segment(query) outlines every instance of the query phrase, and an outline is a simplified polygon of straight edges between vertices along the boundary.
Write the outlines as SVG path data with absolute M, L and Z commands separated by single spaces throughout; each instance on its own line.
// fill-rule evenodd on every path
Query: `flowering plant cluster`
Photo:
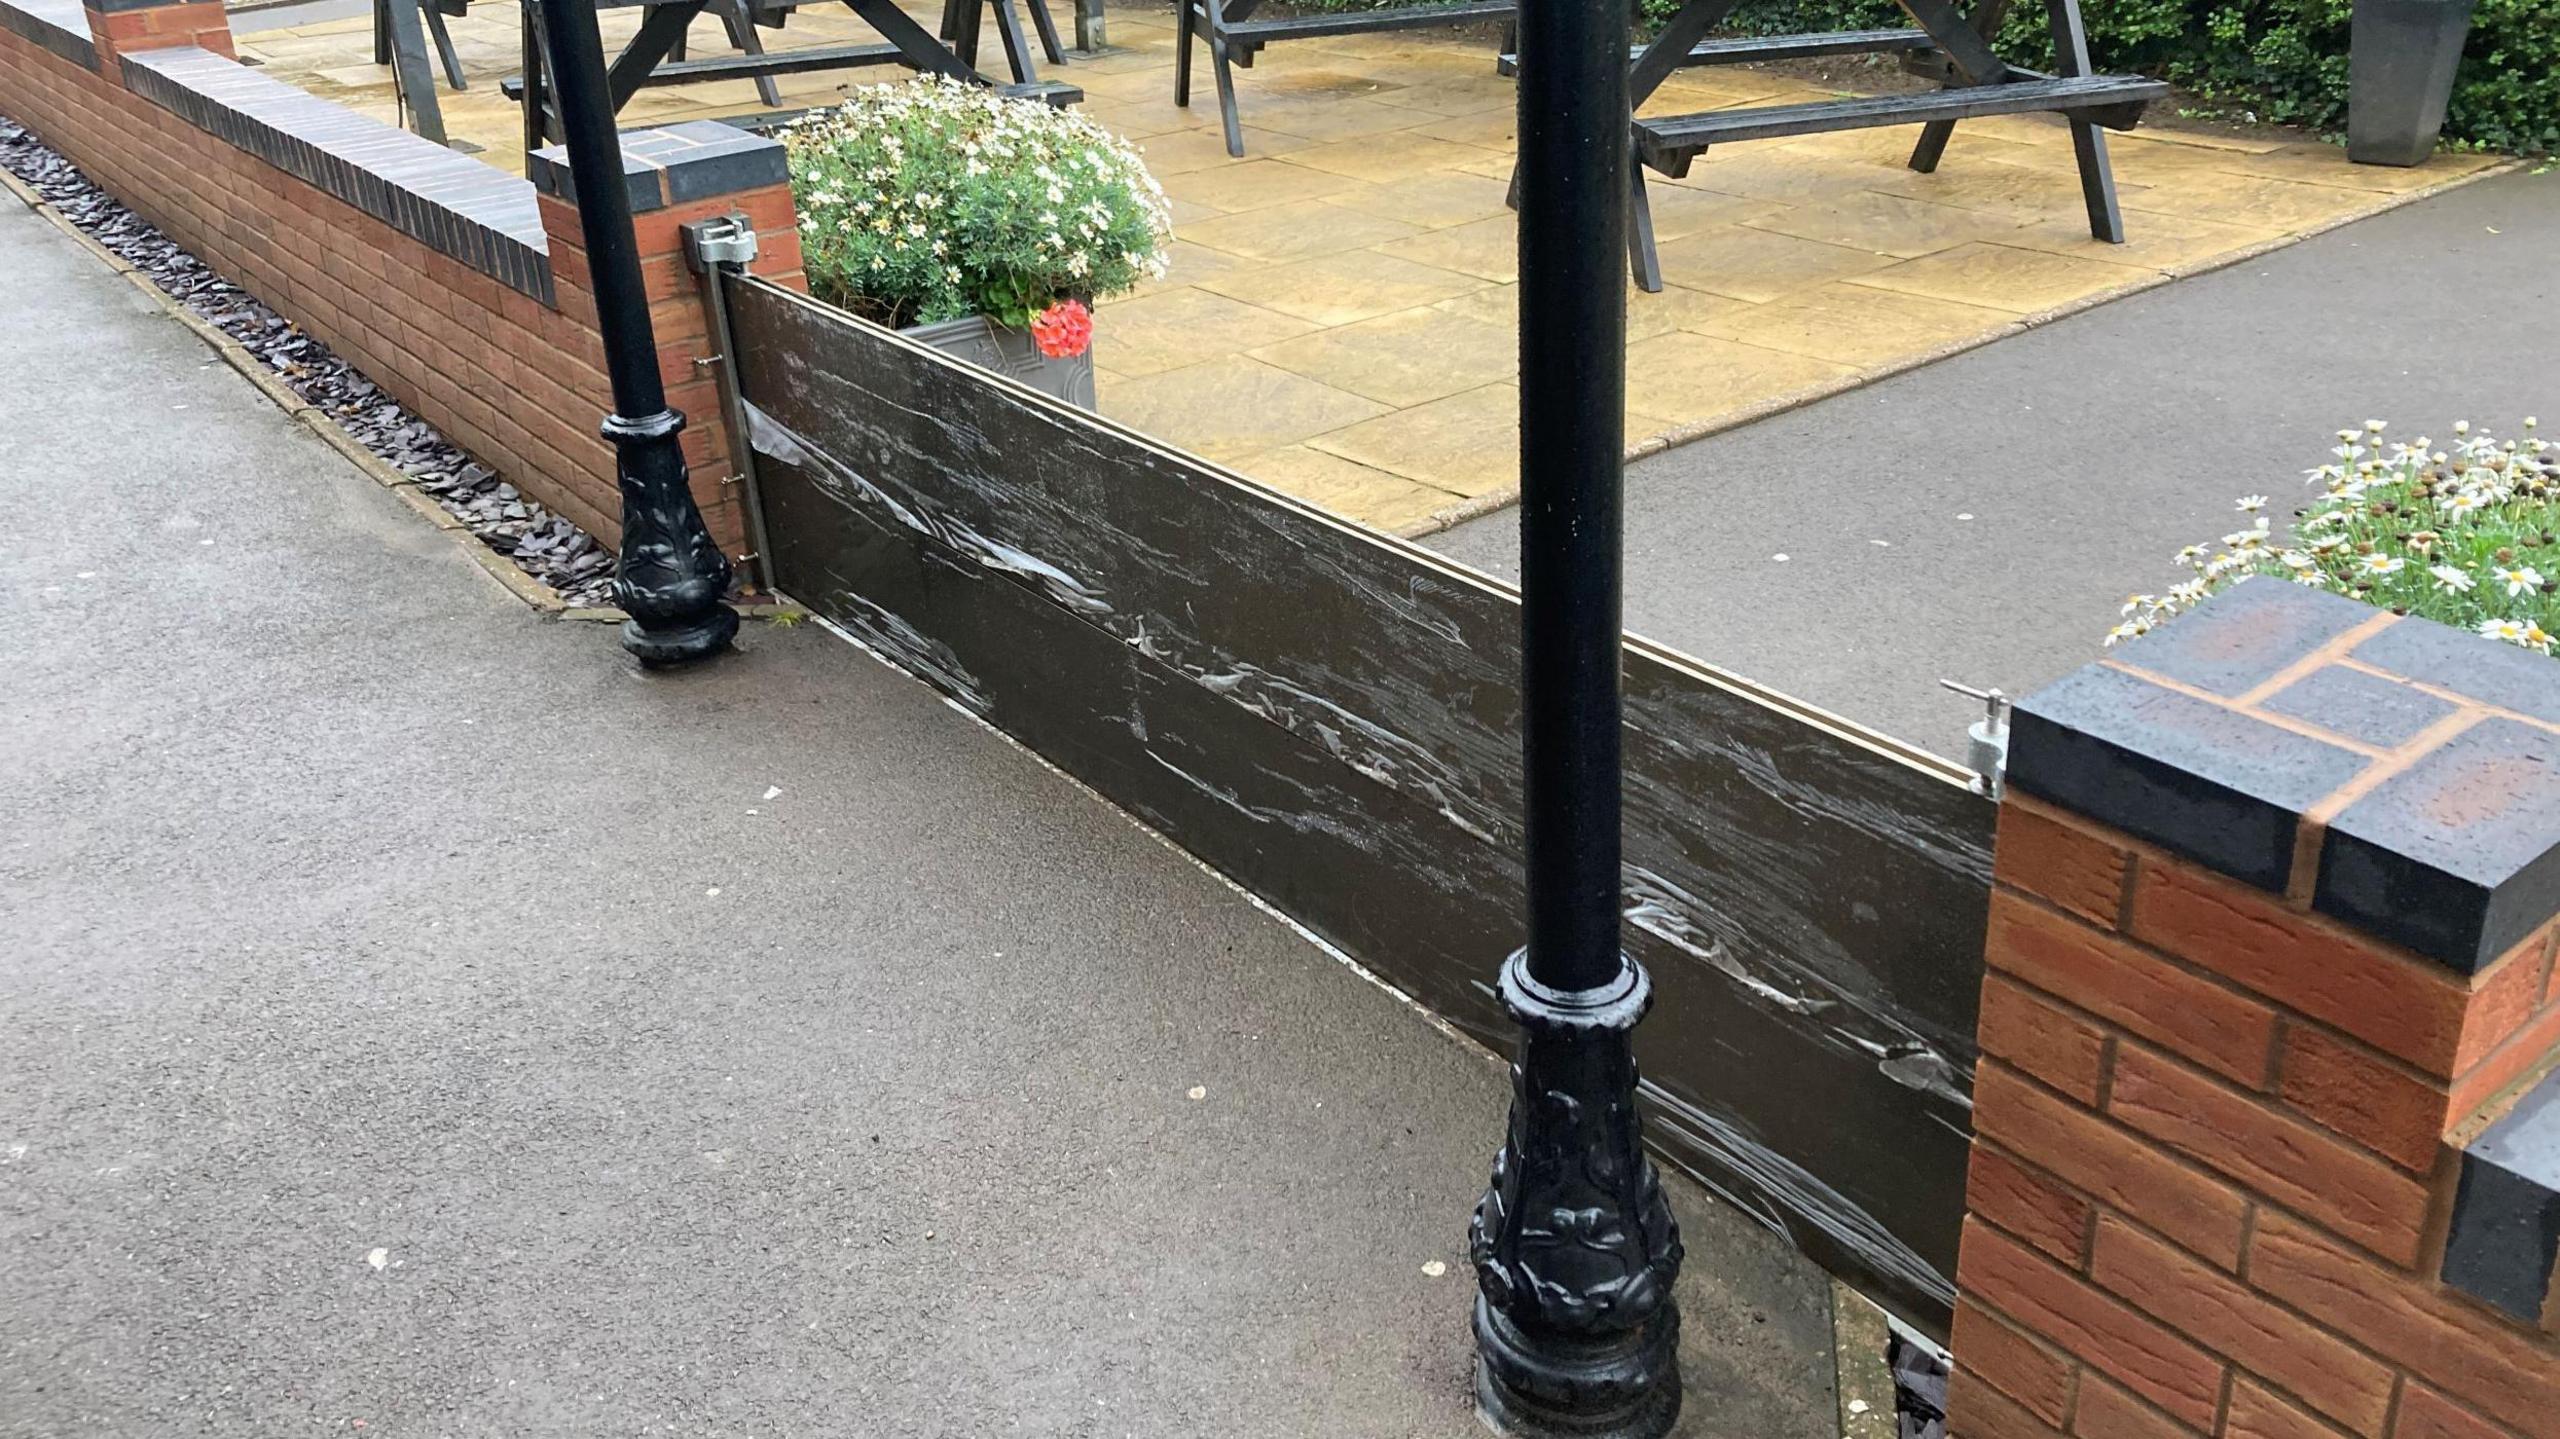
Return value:
M 1133 147 L 1084 116 L 941 77 L 860 88 L 842 105 L 800 119 L 781 131 L 799 211 L 805 267 L 814 296 L 893 327 L 982 315 L 1019 329 L 1062 304 L 1116 294 L 1163 273 L 1171 223 L 1166 199 Z M 1052 314 L 1052 332 L 1073 332 L 1073 316 Z
M 2550 655 L 2560 632 L 2560 448 L 2538 437 L 2536 420 L 2524 420 L 2524 439 L 2503 441 L 2466 423 L 2457 424 L 2449 448 L 2434 448 L 2426 437 L 2386 444 L 2383 420 L 2339 432 L 2331 461 L 2307 472 L 2320 494 L 2297 514 L 2288 543 L 2273 535 L 2263 495 L 2242 497 L 2238 509 L 2253 519 L 2214 545 L 2189 545 L 2173 561 L 2197 573 L 2163 594 L 2131 596 L 2107 644 L 2141 635 L 2229 584 L 2264 574 L 2335 591 L 2402 614 L 2420 615 Z

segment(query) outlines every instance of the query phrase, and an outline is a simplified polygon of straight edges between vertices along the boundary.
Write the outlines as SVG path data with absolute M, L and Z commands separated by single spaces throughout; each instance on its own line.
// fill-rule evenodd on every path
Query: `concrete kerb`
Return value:
M 507 593 L 549 619 L 620 624 L 628 616 L 616 607 L 569 606 L 565 597 L 484 544 L 461 521 L 416 487 L 416 480 L 388 464 L 334 422 L 324 410 L 303 398 L 252 352 L 159 287 L 148 275 L 102 245 L 13 175 L 0 170 L 0 186 L 145 295 L 212 350 L 275 405 L 436 528 L 454 536 L 474 563 Z M 743 618 L 795 620 L 806 615 L 799 606 L 778 598 L 734 605 Z
M 1831 1291 L 1839 1428 L 1842 1439 L 1897 1439 L 1898 1428 L 1895 1382 L 1886 1360 L 1890 1328 L 1882 1310 L 1847 1286 L 1834 1281 Z
M 2023 316 L 2002 327 L 1774 397 L 1716 418 L 1660 432 L 1628 445 L 1623 458 L 1630 463 L 1881 381 L 2176 281 L 2242 264 L 2330 231 L 2445 192 L 2523 168 L 2525 159 L 2513 159 L 2405 192 L 2379 194 L 2372 204 L 2267 241 L 2200 260 L 2167 266 L 2143 278 Z M 1520 501 L 1517 482 L 1437 511 L 1395 530 L 1401 538 L 1420 539 L 1509 507 Z

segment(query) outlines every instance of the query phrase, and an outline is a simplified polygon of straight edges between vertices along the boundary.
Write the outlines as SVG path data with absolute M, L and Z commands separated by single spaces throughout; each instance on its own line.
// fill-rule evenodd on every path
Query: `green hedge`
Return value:
M 2163 77 L 2213 100 L 2253 110 L 2261 119 L 2333 130 L 2343 127 L 2347 95 L 2350 0 L 2096 0 L 2083 6 L 2095 59 L 2102 67 Z M 2480 0 L 2448 116 L 2447 137 L 2504 151 L 2547 151 L 2560 146 L 2560 0 Z M 1757 34 L 1903 24 L 1892 0 L 1746 0 L 1734 28 Z M 2015 63 L 2034 65 L 2050 56 L 2045 6 L 2037 0 L 2016 0 L 2000 48 Z M 1676 8 L 1677 0 L 1640 0 L 1648 17 L 1658 19 Z
M 2095 61 L 2104 68 L 2163 77 L 2220 104 L 2251 111 L 2264 120 L 2334 131 L 2344 128 L 2351 0 L 2083 0 Z M 2444 132 L 2449 139 L 2510 153 L 2560 150 L 2560 0 L 2479 0 Z M 1744 0 L 1731 28 L 1747 33 L 1784 33 L 1905 24 L 1893 0 Z M 2050 57 L 2045 6 L 2038 0 L 2015 0 L 2001 51 L 2016 63 L 2035 65 Z M 1284 0 L 1290 10 L 1350 10 L 1410 0 Z M 1648 21 L 1668 17 L 1679 0 L 1636 0 Z

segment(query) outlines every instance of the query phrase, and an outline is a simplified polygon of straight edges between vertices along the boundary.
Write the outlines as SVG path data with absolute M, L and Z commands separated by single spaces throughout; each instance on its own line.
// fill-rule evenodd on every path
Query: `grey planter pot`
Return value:
M 1093 351 L 1089 344 L 1084 354 L 1062 360 L 1041 354 L 1029 332 L 1001 326 L 984 316 L 974 316 L 906 328 L 902 333 L 929 346 L 994 371 L 1068 403 L 1090 410 L 1096 410 Z
M 2352 14 L 2348 153 L 2355 163 L 2408 167 L 2423 163 L 2432 154 L 2442 125 L 2473 12 L 2475 0 L 2355 0 Z

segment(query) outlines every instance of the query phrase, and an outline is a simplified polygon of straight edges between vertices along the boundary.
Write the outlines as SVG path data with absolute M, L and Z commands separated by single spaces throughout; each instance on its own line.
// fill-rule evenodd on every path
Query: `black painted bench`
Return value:
M 1249 67 L 1262 46 L 1280 41 L 1501 21 L 1510 24 L 1517 12 L 1516 0 L 1475 0 L 1402 6 L 1376 10 L 1257 19 L 1252 15 L 1262 0 L 1177 0 L 1177 47 L 1174 94 L 1176 106 L 1189 106 L 1194 39 L 1204 40 L 1210 53 L 1228 153 L 1240 159 L 1245 153 L 1231 67 Z M 1506 34 L 1505 52 L 1516 47 L 1516 27 Z
M 1718 144 L 1916 123 L 1925 127 L 1908 163 L 1916 172 L 1934 172 L 1958 122 L 1969 118 L 2032 112 L 2057 113 L 2069 123 L 2093 237 L 2122 244 L 2123 222 L 2101 129 L 2131 130 L 2148 104 L 2167 95 L 2167 86 L 2149 78 L 2095 73 L 2077 0 L 2045 0 L 2058 61 L 2056 75 L 2008 65 L 1991 48 L 2013 0 L 1978 0 L 1968 17 L 1951 0 L 1897 0 L 1918 27 L 1764 37 L 1708 38 L 1739 0 L 1688 0 L 1651 43 L 1634 52 L 1628 86 L 1630 109 L 1637 112 L 1673 72 L 1684 67 L 1824 55 L 1899 54 L 1907 71 L 1941 82 L 1939 91 L 1733 108 L 1666 116 L 1630 115 L 1633 156 L 1628 233 L 1631 269 L 1642 288 L 1658 293 L 1664 285 L 1653 237 L 1643 169 L 1681 179 L 1699 156 Z
M 2016 81 L 1994 86 L 1969 86 L 1919 94 L 1864 97 L 1791 106 L 1733 109 L 1634 121 L 1639 159 L 1648 167 L 1675 179 L 1687 175 L 1693 158 L 1716 143 L 1787 137 L 1902 124 L 1960 120 L 1994 115 L 2054 111 L 2118 129 L 2130 128 L 2147 102 L 2165 97 L 2169 86 L 2156 81 L 2097 76 Z
M 1770 60 L 1815 58 L 1849 54 L 1878 54 L 1927 50 L 1932 43 L 1926 31 L 1914 29 L 1883 29 L 1875 30 L 1814 33 L 1796 35 L 1715 38 L 1698 42 L 1677 62 L 1683 66 L 1711 66 Z M 1517 74 L 1517 54 L 1505 53 L 1498 61 L 1499 72 L 1509 77 Z M 1630 64 L 1642 59 L 1649 47 L 1640 45 L 1630 48 Z
M 946 27 L 960 30 L 969 56 L 976 50 L 976 13 L 979 5 L 995 5 L 1015 82 L 996 84 L 890 0 L 844 0 L 848 7 L 883 36 L 885 43 L 831 45 L 767 52 L 754 38 L 745 20 L 777 25 L 797 4 L 758 5 L 755 0 L 598 0 L 601 6 L 636 6 L 648 10 L 636 36 L 608 66 L 607 87 L 616 114 L 644 87 L 753 77 L 767 106 L 781 104 L 771 76 L 893 63 L 1062 108 L 1082 101 L 1083 91 L 1070 83 L 1039 80 L 1018 24 L 1010 22 L 1013 0 L 954 0 L 945 10 Z M 550 93 L 547 43 L 534 8 L 541 0 L 527 0 L 522 73 L 500 81 L 500 92 L 523 106 L 523 142 L 527 153 L 562 136 L 557 109 Z M 724 5 L 739 17 L 730 27 L 742 53 L 701 59 L 676 59 L 691 21 L 708 8 L 725 16 Z M 801 112 L 776 110 L 755 119 L 775 123 Z

